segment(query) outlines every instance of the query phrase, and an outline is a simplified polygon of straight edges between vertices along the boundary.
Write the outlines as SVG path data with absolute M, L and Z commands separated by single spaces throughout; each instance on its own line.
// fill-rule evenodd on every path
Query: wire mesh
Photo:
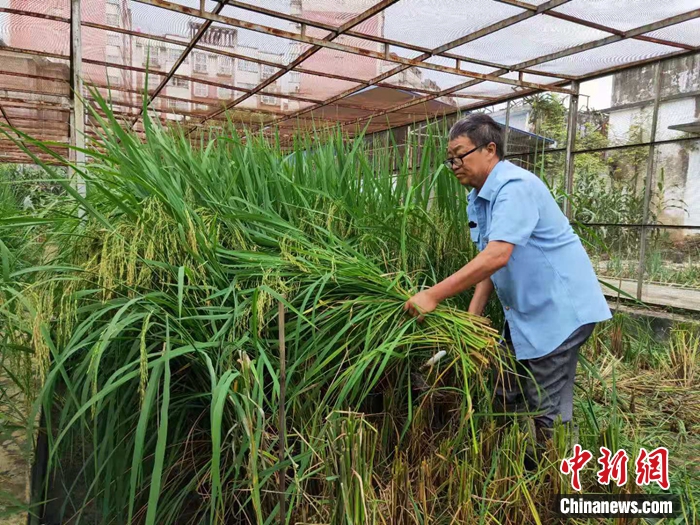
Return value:
M 474 59 L 487 60 L 507 65 L 512 65 L 609 36 L 609 34 L 599 30 L 544 15 L 537 15 L 473 41 L 453 49 L 453 53 Z
M 329 25 L 337 28 L 348 22 L 361 13 L 377 5 L 380 0 L 357 0 L 340 2 L 335 5 L 323 0 L 317 0 L 301 2 L 291 2 L 287 0 L 259 0 L 254 2 L 249 1 L 245 3 L 256 5 L 265 9 L 286 14 L 290 14 L 309 22 L 314 22 Z
M 520 99 L 511 102 L 509 110 L 507 105 L 502 103 L 496 106 L 490 116 L 505 128 L 508 119 L 508 138 L 506 150 L 511 159 L 516 160 L 523 165 L 535 166 L 535 157 L 545 154 L 548 150 L 560 150 L 565 147 L 567 136 L 567 122 L 568 98 L 556 93 L 547 92 L 533 95 Z
M 556 12 L 576 17 L 576 18 L 618 30 L 625 31 L 696 9 L 699 5 L 693 0 L 671 0 L 660 2 L 653 0 L 617 0 L 613 2 L 607 2 L 596 0 L 574 0 L 552 9 Z
M 700 186 L 696 180 L 700 169 L 700 139 L 687 141 L 661 144 L 654 147 L 654 160 L 651 183 L 650 218 L 652 222 L 668 225 L 693 225 L 700 226 Z
M 494 0 L 447 1 L 437 4 L 423 0 L 405 0 L 381 3 L 377 0 L 344 0 L 335 4 L 319 0 L 263 0 L 259 2 L 236 2 L 223 6 L 212 0 L 178 0 L 170 3 L 151 0 L 81 0 L 83 76 L 104 95 L 106 85 L 111 87 L 110 97 L 121 114 L 130 118 L 140 112 L 147 68 L 152 108 L 172 120 L 213 123 L 222 110 L 235 102 L 238 113 L 270 116 L 264 122 L 278 120 L 286 126 L 315 119 L 340 121 L 349 129 L 365 123 L 374 115 L 371 130 L 471 108 L 534 92 L 531 87 L 516 84 L 523 82 L 564 85 L 567 76 L 584 76 L 683 51 L 690 45 L 697 45 L 698 12 L 693 0 L 672 0 L 661 4 L 649 1 L 606 3 L 589 0 L 574 0 L 538 13 L 527 7 L 543 5 L 540 0 L 515 5 Z M 70 49 L 69 0 L 9 0 L 0 5 L 0 35 L 3 63 L 0 69 L 0 88 L 8 89 L 0 103 L 41 108 L 65 105 L 63 99 L 48 99 L 46 94 L 69 95 L 67 84 L 33 77 L 49 76 L 68 80 Z M 648 109 L 617 108 L 606 113 L 608 144 L 625 145 L 650 138 L 630 139 L 629 113 L 643 119 Z M 657 141 L 680 137 L 679 132 L 667 128 L 681 121 L 686 103 L 663 104 Z M 662 97 L 696 90 L 694 76 L 669 71 L 664 77 Z M 462 70 L 483 74 L 499 74 L 516 85 L 474 79 L 424 66 L 457 67 L 456 57 Z M 618 32 L 641 27 L 648 27 L 647 39 L 630 41 Z M 34 75 L 29 83 L 18 86 L 9 73 L 22 72 Z M 643 84 L 639 86 L 636 103 L 652 98 Z M 13 96 L 8 88 L 23 87 L 23 96 Z M 558 139 L 555 146 L 545 140 L 545 150 L 563 147 Z M 399 63 L 405 59 L 425 61 L 409 65 Z M 691 71 L 697 64 L 691 61 L 684 64 Z M 289 72 L 279 69 L 294 63 Z M 621 105 L 611 99 L 610 107 Z
M 700 258 L 700 236 L 696 230 L 685 229 L 649 228 L 647 234 L 647 248 L 645 253 L 644 282 L 652 286 L 659 287 L 674 298 L 677 302 L 674 306 L 684 307 L 683 289 L 700 289 L 700 267 L 697 263 Z
M 649 32 L 644 35 L 654 38 L 661 39 L 696 47 L 700 46 L 700 19 L 693 19 L 677 24 L 673 26 Z
M 202 23 L 201 19 L 185 14 L 159 8 L 154 6 L 131 0 L 125 6 L 120 2 L 106 2 L 102 0 L 81 0 L 83 7 L 83 20 L 132 29 L 137 32 L 163 36 L 173 36 L 178 39 L 191 37 L 193 28 Z M 86 7 L 90 8 L 90 13 L 86 14 Z M 105 17 L 104 23 L 99 21 Z
M 444 0 L 438 5 L 428 0 L 402 0 L 370 19 L 370 24 L 359 26 L 357 32 L 373 35 L 383 26 L 385 36 L 390 39 L 397 40 L 418 46 L 433 49 L 509 17 L 522 13 L 523 9 L 489 0 L 472 0 L 467 6 L 462 0 Z
M 276 81 L 275 88 L 282 92 L 313 99 L 317 101 L 324 101 L 347 90 L 360 88 L 362 84 L 354 82 L 304 73 L 297 71 L 290 71 L 282 76 Z
M 655 43 L 637 40 L 621 40 L 616 42 L 549 61 L 539 65 L 533 66 L 533 70 L 559 74 L 577 76 L 582 76 L 611 69 L 626 64 L 631 64 L 678 52 L 677 48 Z
M 4 42 L 6 46 L 34 51 L 40 53 L 68 56 L 70 52 L 69 30 L 69 24 L 66 22 L 41 18 L 13 13 L 6 13 L 0 12 L 0 41 Z M 37 39 L 38 34 L 43 36 Z
M 275 28 L 284 31 L 300 34 L 301 30 L 300 24 L 295 22 L 282 19 L 278 17 L 230 5 L 226 5 L 221 12 L 222 15 L 230 17 L 243 21 Z M 320 38 L 325 38 L 331 32 L 321 28 L 313 27 L 308 27 L 306 30 L 308 35 Z M 285 6 L 282 2 L 276 2 L 275 12 L 289 15 L 293 14 L 292 12 L 291 3 L 287 2 Z M 249 2 L 249 4 L 255 4 L 251 7 L 262 7 L 259 2 Z
M 681 97 L 671 100 L 664 101 L 660 103 L 659 108 L 658 122 L 656 132 L 656 140 L 661 141 L 686 138 L 692 135 L 679 129 L 672 129 L 695 120 L 697 113 L 697 101 L 693 96 Z

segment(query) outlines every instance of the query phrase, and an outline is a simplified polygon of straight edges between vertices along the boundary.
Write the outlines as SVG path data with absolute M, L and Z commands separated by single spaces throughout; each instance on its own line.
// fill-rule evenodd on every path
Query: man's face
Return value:
M 469 138 L 465 136 L 460 136 L 449 142 L 447 152 L 447 157 L 455 159 L 453 166 L 453 172 L 458 181 L 464 186 L 480 188 L 483 184 L 492 169 L 498 161 L 496 154 L 495 144 L 491 143 L 486 146 L 475 151 L 460 160 L 456 158 L 470 151 L 481 144 L 473 144 Z

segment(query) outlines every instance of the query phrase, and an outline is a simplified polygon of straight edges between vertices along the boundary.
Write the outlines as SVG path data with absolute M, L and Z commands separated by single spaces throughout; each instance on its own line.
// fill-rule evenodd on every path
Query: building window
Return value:
M 197 110 L 200 111 L 206 111 L 208 110 L 208 106 L 204 104 L 197 104 L 196 107 Z
M 173 87 L 182 88 L 189 88 L 189 81 L 186 80 L 178 77 L 174 77 L 173 80 Z
M 230 89 L 226 88 L 218 87 L 217 90 L 217 94 L 218 98 L 223 99 L 230 99 L 232 93 Z
M 181 54 L 180 50 L 175 48 L 170 48 L 168 49 L 169 61 L 172 62 L 176 62 L 179 58 Z
M 117 46 L 121 46 L 122 44 L 122 38 L 120 34 L 110 32 L 107 36 L 107 43 L 108 45 Z
M 195 87 L 194 92 L 195 96 L 200 97 L 208 97 L 209 93 L 209 89 L 208 85 L 199 83 L 195 83 Z
M 246 90 L 253 90 L 256 86 L 255 84 L 247 83 L 239 83 L 236 85 Z
M 121 64 L 122 61 L 120 56 L 118 55 L 112 54 L 108 54 L 106 57 L 106 61 L 111 64 Z
M 106 24 L 112 26 L 119 26 L 120 24 L 119 15 L 110 13 L 106 13 Z
M 231 57 L 225 56 L 218 56 L 218 74 L 223 75 L 232 75 L 232 67 L 233 61 Z
M 261 103 L 267 105 L 278 105 L 277 97 L 266 95 L 262 95 L 261 98 Z
M 203 53 L 194 53 L 194 72 L 199 73 L 207 73 L 207 68 L 206 55 Z
M 181 100 L 167 99 L 167 103 L 169 108 L 177 109 L 180 110 L 185 111 L 189 110 L 189 103 L 185 101 Z
M 121 76 L 114 74 L 109 74 L 108 77 L 108 81 L 110 86 L 120 86 L 121 84 Z
M 238 62 L 237 69 L 241 71 L 255 72 L 256 73 L 258 72 L 259 68 L 257 63 L 243 60 L 241 60 L 239 58 Z
M 120 0 L 107 0 L 107 4 L 118 5 L 120 5 Z
M 143 65 L 153 68 L 157 68 L 161 66 L 161 61 L 157 52 L 157 49 L 151 49 L 150 53 L 144 53 L 143 58 Z
M 276 68 L 273 67 L 268 65 L 264 65 L 262 66 L 261 79 L 264 80 L 270 78 L 276 72 Z

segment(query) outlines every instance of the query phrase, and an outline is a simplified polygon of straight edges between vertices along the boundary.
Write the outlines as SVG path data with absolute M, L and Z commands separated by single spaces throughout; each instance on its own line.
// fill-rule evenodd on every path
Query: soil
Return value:
M 25 513 L 19 512 L 6 517 L 5 514 L 8 510 L 12 500 L 22 503 L 28 501 L 28 491 L 31 467 L 26 455 L 26 435 L 24 431 L 5 432 L 4 423 L 4 418 L 0 416 L 0 525 L 26 525 L 27 518 Z M 4 415 L 12 413 L 6 405 L 7 400 L 4 396 L 0 398 L 0 414 Z M 8 383 L 0 379 L 0 391 L 11 388 Z M 16 393 L 9 391 L 7 393 L 11 396 Z M 13 401 L 18 398 L 14 397 Z

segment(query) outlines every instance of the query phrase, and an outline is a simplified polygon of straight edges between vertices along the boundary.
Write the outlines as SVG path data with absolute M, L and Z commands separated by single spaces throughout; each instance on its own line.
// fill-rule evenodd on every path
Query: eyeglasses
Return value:
M 481 148 L 487 145 L 478 146 L 467 152 L 463 154 L 456 157 L 449 158 L 443 161 L 444 165 L 448 168 L 453 170 L 458 168 L 462 165 L 463 161 L 462 159 Z

